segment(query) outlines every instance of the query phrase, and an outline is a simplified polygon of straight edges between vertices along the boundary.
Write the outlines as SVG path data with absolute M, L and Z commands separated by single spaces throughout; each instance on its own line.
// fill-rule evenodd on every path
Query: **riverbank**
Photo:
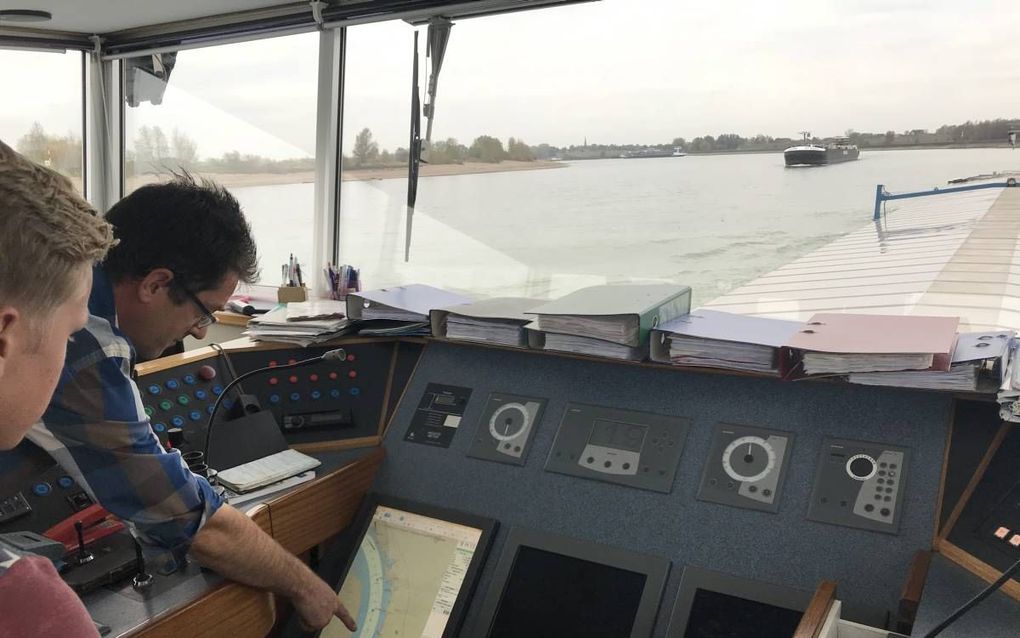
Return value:
M 508 161 L 496 163 L 483 163 L 445 164 L 438 165 L 422 164 L 419 173 L 420 177 L 430 177 L 552 169 L 565 167 L 565 163 L 549 161 Z M 227 188 L 281 185 L 301 183 L 314 183 L 315 179 L 314 171 L 300 171 L 289 173 L 208 173 L 202 175 Z M 407 179 L 407 166 L 390 167 L 346 170 L 341 174 L 342 181 L 366 181 L 390 179 Z M 127 190 L 131 191 L 143 185 L 162 181 L 159 175 L 152 174 L 127 177 L 126 182 Z

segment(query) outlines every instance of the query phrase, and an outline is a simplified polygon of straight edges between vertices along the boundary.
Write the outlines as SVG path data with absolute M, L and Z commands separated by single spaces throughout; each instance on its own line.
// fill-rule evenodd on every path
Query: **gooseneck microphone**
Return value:
M 207 431 L 203 448 L 204 461 L 208 464 L 208 454 L 214 422 L 221 404 L 230 390 L 244 380 L 261 373 L 269 371 L 279 371 L 303 366 L 323 361 L 341 361 L 346 360 L 347 354 L 343 348 L 337 348 L 325 352 L 321 355 L 283 365 L 262 367 L 245 373 L 235 378 L 226 385 L 214 404 L 208 420 Z

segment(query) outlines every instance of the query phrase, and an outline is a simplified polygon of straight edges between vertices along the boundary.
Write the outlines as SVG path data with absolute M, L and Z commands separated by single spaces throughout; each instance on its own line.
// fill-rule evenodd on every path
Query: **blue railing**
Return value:
M 964 186 L 958 186 L 943 188 L 936 188 L 932 190 L 892 194 L 887 192 L 881 184 L 876 186 L 876 193 L 873 220 L 877 221 L 881 219 L 881 205 L 887 201 L 935 195 L 994 188 L 1016 187 L 1016 181 L 1013 177 L 1005 182 L 986 183 Z

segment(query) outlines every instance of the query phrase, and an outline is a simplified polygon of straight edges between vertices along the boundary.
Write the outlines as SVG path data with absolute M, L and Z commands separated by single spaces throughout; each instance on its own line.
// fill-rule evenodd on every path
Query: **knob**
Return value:
M 167 434 L 170 445 L 176 448 L 183 444 L 184 438 L 183 430 L 179 427 L 167 428 Z
M 204 365 L 199 368 L 198 372 L 198 376 L 204 381 L 210 381 L 216 378 L 217 374 L 216 369 L 208 365 Z

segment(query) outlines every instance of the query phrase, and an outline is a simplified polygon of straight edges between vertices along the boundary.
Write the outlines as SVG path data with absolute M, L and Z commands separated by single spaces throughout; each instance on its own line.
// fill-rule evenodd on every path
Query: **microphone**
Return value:
M 207 431 L 203 448 L 203 457 L 208 466 L 208 453 L 214 421 L 220 406 L 230 390 L 242 381 L 260 373 L 271 371 L 277 371 L 299 367 L 323 361 L 341 361 L 346 359 L 347 354 L 344 348 L 335 348 L 320 355 L 292 363 L 270 367 L 269 366 L 250 371 L 239 376 L 226 385 L 214 404 L 208 420 Z

